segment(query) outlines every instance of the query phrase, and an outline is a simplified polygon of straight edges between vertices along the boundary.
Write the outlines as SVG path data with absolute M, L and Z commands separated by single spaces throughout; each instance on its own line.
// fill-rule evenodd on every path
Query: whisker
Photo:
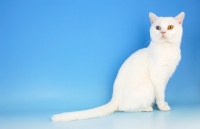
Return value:
M 151 38 L 145 43 L 144 47 L 147 47 L 151 41 Z

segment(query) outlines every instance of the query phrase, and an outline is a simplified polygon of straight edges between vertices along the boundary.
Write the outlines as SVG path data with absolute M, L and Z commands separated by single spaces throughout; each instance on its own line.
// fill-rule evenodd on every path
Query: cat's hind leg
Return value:
M 152 112 L 153 110 L 152 106 L 151 106 L 144 108 L 140 108 L 135 111 L 139 112 Z
M 150 106 L 146 108 L 144 108 L 140 111 L 148 112 L 152 112 L 153 110 L 154 109 Z
M 149 107 L 143 108 L 132 109 L 131 111 L 131 109 L 124 111 L 127 112 L 152 112 L 153 110 L 153 109 L 150 105 Z

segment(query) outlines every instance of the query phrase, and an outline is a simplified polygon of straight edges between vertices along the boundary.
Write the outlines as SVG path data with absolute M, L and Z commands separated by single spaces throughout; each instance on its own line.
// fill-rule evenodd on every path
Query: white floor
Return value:
M 86 120 L 75 121 L 69 122 L 63 122 L 59 123 L 51 122 L 50 119 L 51 113 L 45 114 L 44 113 L 38 114 L 29 113 L 10 115 L 5 115 L 7 114 L 1 115 L 0 113 L 0 129 L 200 129 L 200 106 L 195 105 L 191 106 L 185 106 L 181 105 L 183 106 L 172 107 L 172 110 L 168 112 L 163 112 L 156 109 L 152 112 L 148 113 L 148 112 L 126 113 L 121 112 L 117 112 L 111 115 L 105 117 Z

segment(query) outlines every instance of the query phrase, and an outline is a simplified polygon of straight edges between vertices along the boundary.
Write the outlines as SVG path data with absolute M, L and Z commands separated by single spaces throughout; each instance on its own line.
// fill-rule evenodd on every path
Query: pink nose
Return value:
M 163 34 L 167 33 L 165 31 L 161 31 L 162 35 Z

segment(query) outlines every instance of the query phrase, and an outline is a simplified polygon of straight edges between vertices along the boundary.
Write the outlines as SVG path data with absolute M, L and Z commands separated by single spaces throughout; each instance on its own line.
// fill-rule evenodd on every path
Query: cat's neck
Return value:
M 152 45 L 155 46 L 153 45 L 165 47 L 176 48 L 180 48 L 181 43 L 181 39 L 180 41 L 170 41 L 172 42 L 168 41 L 151 41 L 150 45 Z

